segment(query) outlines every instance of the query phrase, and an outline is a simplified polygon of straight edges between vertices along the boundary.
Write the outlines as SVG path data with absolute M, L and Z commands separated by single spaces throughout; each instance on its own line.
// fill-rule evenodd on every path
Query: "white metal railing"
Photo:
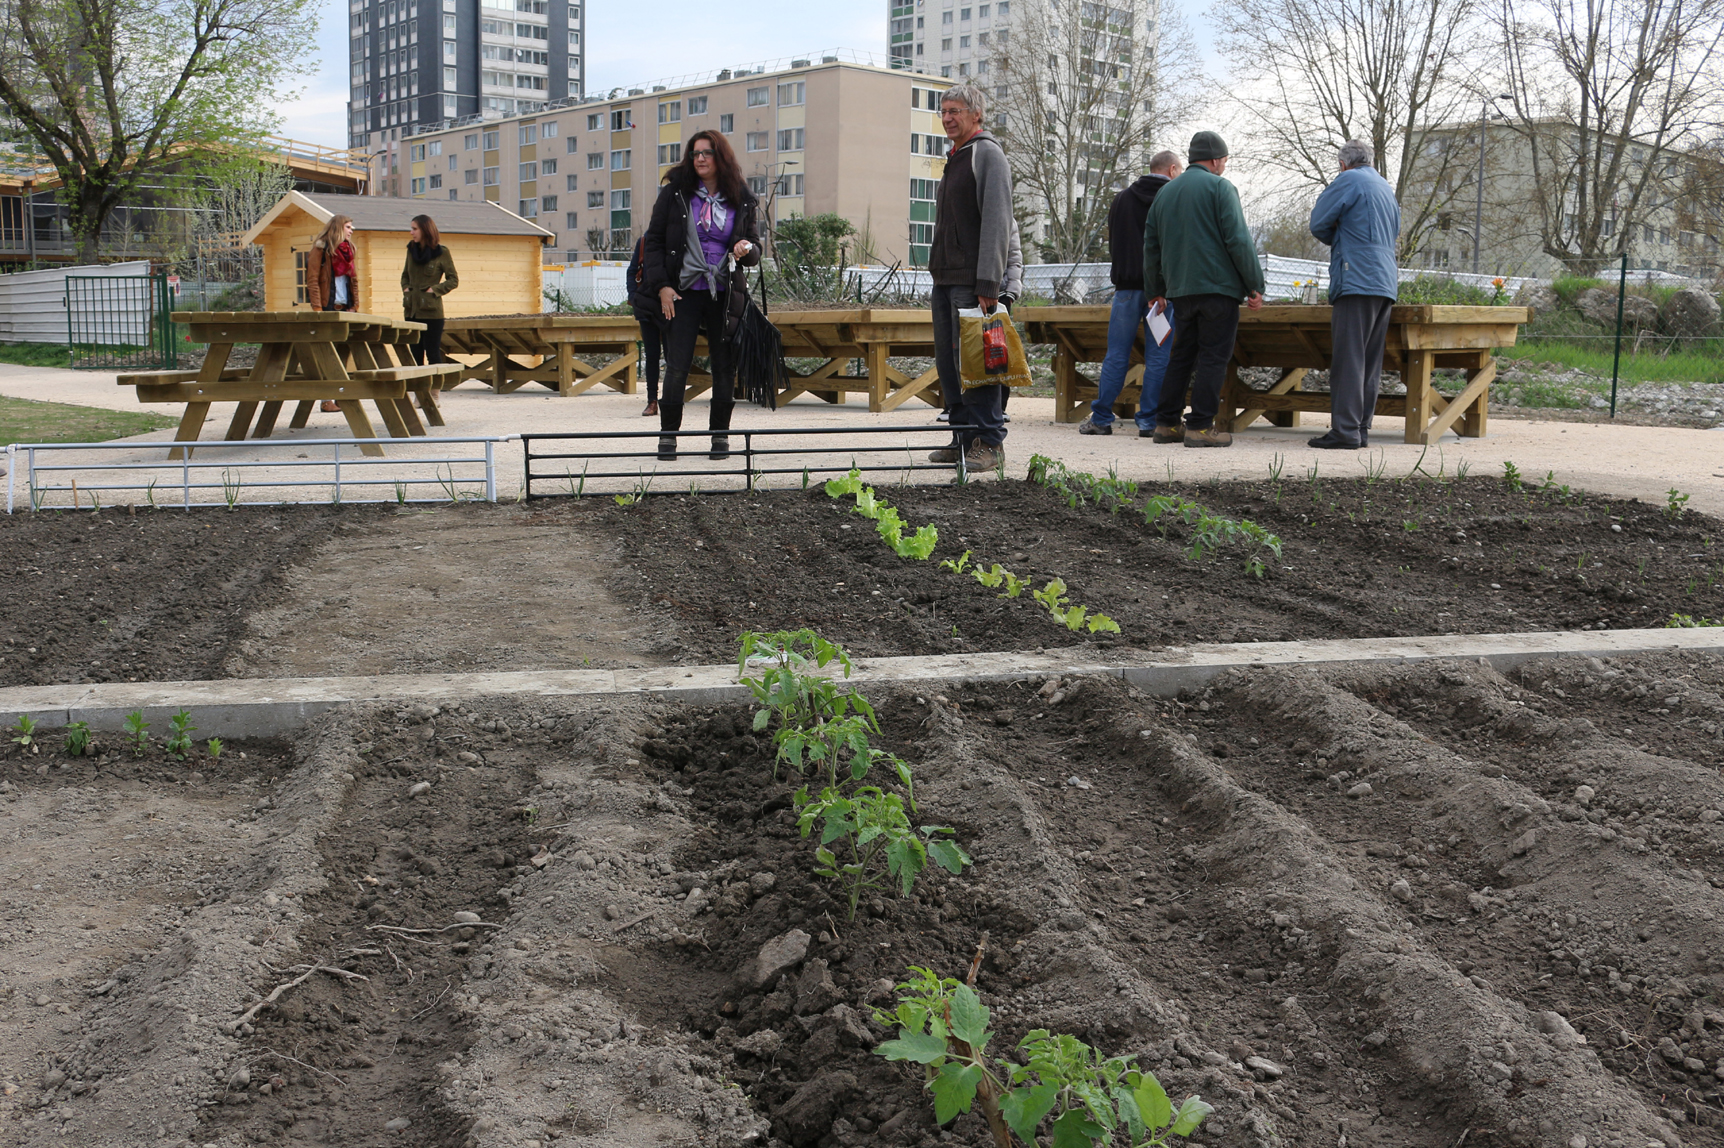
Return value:
M 441 502 L 469 499 L 496 502 L 495 445 L 518 440 L 518 435 L 416 439 L 298 439 L 197 442 L 181 458 L 142 462 L 42 461 L 39 456 L 62 457 L 65 452 L 171 451 L 175 442 L 29 443 L 7 444 L 6 510 L 76 507 L 87 496 L 94 510 L 110 492 L 142 492 L 150 505 L 204 506 L 283 505 L 287 500 L 257 502 L 244 496 L 250 491 L 317 487 L 328 490 L 334 503 Z M 225 449 L 326 447 L 333 448 L 328 458 L 220 459 Z M 444 450 L 430 457 L 405 453 L 396 457 L 365 457 L 354 449 L 371 445 L 394 447 L 433 445 L 440 447 L 480 443 L 482 451 L 464 454 Z M 54 475 L 128 475 L 150 471 L 149 482 L 53 480 Z M 379 487 L 391 489 L 394 498 L 346 498 L 343 491 Z M 327 477 L 309 478 L 263 475 L 258 472 L 286 469 L 295 474 L 320 468 L 330 471 Z M 411 488 L 437 487 L 438 495 L 413 497 Z M 194 492 L 220 491 L 219 499 L 194 498 Z M 19 502 L 19 461 L 24 462 L 22 508 Z M 481 474 L 458 473 L 456 467 L 481 467 Z M 429 477 L 406 469 L 432 467 Z M 218 481 L 203 480 L 212 470 L 221 472 Z M 157 495 L 174 496 L 158 503 Z

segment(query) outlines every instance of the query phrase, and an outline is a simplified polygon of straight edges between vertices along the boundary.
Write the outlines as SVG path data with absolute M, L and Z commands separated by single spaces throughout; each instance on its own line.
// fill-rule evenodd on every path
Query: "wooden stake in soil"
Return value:
M 1001 1114 L 990 1077 L 984 1075 L 978 1084 L 977 1097 L 994 1139 L 997 1148 L 1012 1148 L 1012 1135 Z M 973 989 L 988 942 L 988 934 L 985 930 L 980 936 L 975 954 L 970 964 L 966 979 L 966 985 Z M 966 1043 L 954 1038 L 954 1042 L 964 1054 L 974 1058 L 974 1050 Z

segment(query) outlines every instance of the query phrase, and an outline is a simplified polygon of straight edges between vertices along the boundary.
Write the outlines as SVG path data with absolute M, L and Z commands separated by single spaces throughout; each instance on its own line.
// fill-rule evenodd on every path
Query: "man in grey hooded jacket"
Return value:
M 937 194 L 936 223 L 929 256 L 936 366 L 955 437 L 954 446 L 933 452 L 932 461 L 953 463 L 962 449 L 968 470 L 990 470 L 1004 461 L 1004 385 L 963 386 L 959 368 L 958 309 L 979 307 L 990 312 L 1006 292 L 1011 243 L 1015 232 L 1008 162 L 995 138 L 980 126 L 985 112 L 985 94 L 967 81 L 948 90 L 941 99 L 941 119 L 951 146 Z

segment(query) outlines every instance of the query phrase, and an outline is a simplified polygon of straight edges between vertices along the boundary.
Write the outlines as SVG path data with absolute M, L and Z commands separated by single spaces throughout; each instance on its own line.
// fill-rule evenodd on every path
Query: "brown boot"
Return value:
M 656 417 L 660 411 L 657 400 L 649 400 L 646 404 L 645 408 L 642 412 L 642 417 Z
M 1187 428 L 1184 437 L 1184 445 L 1188 448 L 1231 447 L 1232 435 L 1228 432 L 1212 428 L 1200 429 Z
M 320 407 L 320 411 L 328 413 L 338 413 L 340 408 L 337 402 L 333 400 L 323 400 Z
M 1183 425 L 1176 424 L 1169 426 L 1156 425 L 1150 436 L 1155 444 L 1171 444 L 1183 441 L 1186 432 Z M 1144 434 L 1140 430 L 1140 437 Z

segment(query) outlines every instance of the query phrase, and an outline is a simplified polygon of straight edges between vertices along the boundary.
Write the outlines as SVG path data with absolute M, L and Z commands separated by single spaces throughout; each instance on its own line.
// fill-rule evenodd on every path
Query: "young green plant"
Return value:
M 71 756 L 84 756 L 90 753 L 95 746 L 87 721 L 76 721 L 68 724 L 64 729 L 64 737 L 63 746 L 66 753 Z
M 19 745 L 24 752 L 33 754 L 39 752 L 39 747 L 35 736 L 36 722 L 30 715 L 25 714 L 17 716 L 16 723 L 11 731 L 14 735 L 11 739 L 12 743 Z
M 132 750 L 135 756 L 142 757 L 148 748 L 148 739 L 147 730 L 151 724 L 144 719 L 141 710 L 129 713 L 125 719 L 125 727 L 132 740 Z
M 170 718 L 171 733 L 165 744 L 166 752 L 180 760 L 184 760 L 191 752 L 193 747 L 190 734 L 198 728 L 190 724 L 191 713 L 183 708 Z

